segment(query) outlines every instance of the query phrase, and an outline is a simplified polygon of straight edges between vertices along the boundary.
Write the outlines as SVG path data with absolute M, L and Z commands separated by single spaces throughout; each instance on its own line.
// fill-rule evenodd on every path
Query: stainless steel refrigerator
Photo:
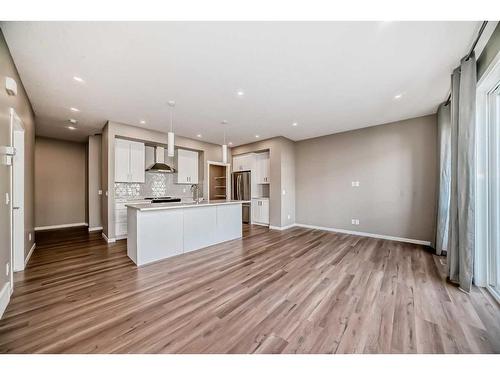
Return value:
M 241 172 L 232 172 L 232 199 L 235 200 L 251 201 L 251 171 L 245 171 Z M 242 203 L 242 219 L 243 223 L 250 223 L 251 203 Z

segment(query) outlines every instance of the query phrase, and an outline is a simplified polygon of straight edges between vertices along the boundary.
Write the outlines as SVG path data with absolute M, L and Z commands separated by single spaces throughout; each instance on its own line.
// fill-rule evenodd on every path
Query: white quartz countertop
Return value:
M 211 206 L 222 205 L 235 204 L 250 203 L 250 201 L 232 200 L 205 200 L 198 203 L 192 202 L 188 203 L 184 202 L 153 203 L 126 204 L 126 207 L 139 210 L 140 211 L 163 210 L 169 209 L 188 208 Z

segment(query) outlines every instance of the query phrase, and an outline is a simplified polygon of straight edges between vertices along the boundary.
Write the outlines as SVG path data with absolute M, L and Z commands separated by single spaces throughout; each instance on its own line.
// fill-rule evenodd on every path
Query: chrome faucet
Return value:
M 197 203 L 199 203 L 199 185 L 197 184 L 193 184 L 190 189 L 193 194 L 193 200 Z

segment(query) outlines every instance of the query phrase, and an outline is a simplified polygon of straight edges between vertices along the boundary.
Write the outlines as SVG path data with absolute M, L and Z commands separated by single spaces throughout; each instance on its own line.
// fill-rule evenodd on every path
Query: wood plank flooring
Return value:
M 475 287 L 469 296 L 445 281 L 445 258 L 435 256 L 422 246 L 300 228 L 276 231 L 261 227 L 245 226 L 243 239 L 228 242 L 139 268 L 126 257 L 126 240 L 108 245 L 101 238 L 100 233 L 89 234 L 81 229 L 37 233 L 37 247 L 25 271 L 16 275 L 15 292 L 0 324 L 0 353 L 500 353 L 500 308 L 486 291 Z

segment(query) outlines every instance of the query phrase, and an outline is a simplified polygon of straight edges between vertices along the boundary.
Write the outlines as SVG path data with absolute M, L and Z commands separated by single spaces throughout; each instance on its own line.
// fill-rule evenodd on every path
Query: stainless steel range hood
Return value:
M 150 172 L 161 173 L 175 173 L 175 169 L 169 165 L 165 164 L 164 159 L 165 151 L 163 147 L 161 147 L 157 146 L 156 148 L 155 146 L 155 160 L 154 164 L 146 169 L 146 171 Z

